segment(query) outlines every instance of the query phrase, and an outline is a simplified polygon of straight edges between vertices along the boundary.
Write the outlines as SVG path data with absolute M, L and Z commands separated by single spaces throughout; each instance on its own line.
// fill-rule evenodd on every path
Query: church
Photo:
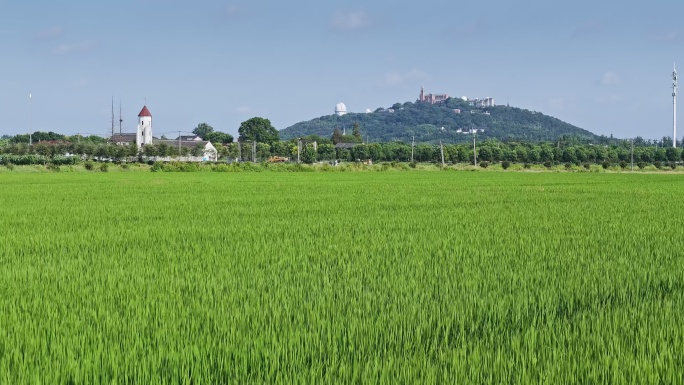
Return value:
M 138 121 L 136 133 L 121 133 L 113 135 L 110 139 L 110 142 L 117 145 L 130 145 L 134 142 L 137 146 L 139 151 L 146 145 L 159 144 L 165 144 L 171 147 L 182 147 L 191 150 L 195 149 L 198 145 L 202 147 L 202 154 L 200 157 L 192 156 L 181 157 L 180 160 L 187 161 L 217 161 L 217 151 L 211 142 L 202 140 L 198 137 L 194 136 L 190 138 L 182 136 L 174 140 L 158 139 L 153 137 L 152 122 L 152 115 L 147 106 L 145 105 L 138 115 Z M 170 156 L 163 159 L 154 159 L 157 160 L 166 161 L 171 160 Z

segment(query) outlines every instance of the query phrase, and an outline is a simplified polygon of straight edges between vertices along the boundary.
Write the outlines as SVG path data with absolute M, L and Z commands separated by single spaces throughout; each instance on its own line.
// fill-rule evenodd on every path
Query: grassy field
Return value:
M 684 181 L 681 175 L 643 174 L 429 172 L 390 173 L 4 173 L 0 177 L 0 383 L 170 383 L 498 383 L 684 383 L 684 206 L 680 205 Z

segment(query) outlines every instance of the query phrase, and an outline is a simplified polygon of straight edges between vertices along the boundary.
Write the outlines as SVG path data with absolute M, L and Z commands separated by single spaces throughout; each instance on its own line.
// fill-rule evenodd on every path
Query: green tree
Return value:
M 279 142 L 274 142 L 271 146 L 271 153 L 276 156 L 278 156 L 287 157 L 291 155 L 290 152 L 290 144 L 287 143 L 289 142 L 285 142 L 277 141 Z
M 301 159 L 304 163 L 311 164 L 315 162 L 316 160 L 316 152 L 313 147 L 313 146 L 310 145 L 305 145 L 301 154 Z
M 213 131 L 208 133 L 205 137 L 202 137 L 203 140 L 206 140 L 215 143 L 225 144 L 232 143 L 234 139 L 232 135 L 225 133 L 217 131 Z
M 353 126 L 352 135 L 356 138 L 360 140 L 361 140 L 361 134 L 359 125 L 356 121 Z
M 210 133 L 214 132 L 214 131 L 213 127 L 206 123 L 199 123 L 196 128 L 194 128 L 192 132 L 196 135 L 200 137 L 204 140 L 208 140 L 207 138 Z
M 194 146 L 190 152 L 192 156 L 197 157 L 202 156 L 204 152 L 204 147 L 202 144 L 198 144 Z
M 334 159 L 336 154 L 335 151 L 335 147 L 331 144 L 319 144 L 318 147 L 318 151 L 317 158 L 323 160 L 332 160 Z
M 254 117 L 244 122 L 243 121 L 238 129 L 240 141 L 255 141 L 261 143 L 271 144 L 279 140 L 279 133 L 271 124 L 270 120 L 259 117 Z
M 672 162 L 677 161 L 680 157 L 679 151 L 678 149 L 673 147 L 670 147 L 666 149 L 666 155 L 665 155 L 668 161 Z
M 343 139 L 342 133 L 339 128 L 335 128 L 333 132 L 332 137 L 333 144 L 338 144 L 336 143 L 342 142 L 342 137 Z

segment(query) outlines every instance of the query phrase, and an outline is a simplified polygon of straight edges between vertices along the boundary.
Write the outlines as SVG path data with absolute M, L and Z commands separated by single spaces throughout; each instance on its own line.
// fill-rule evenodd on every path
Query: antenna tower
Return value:
M 122 125 L 123 121 L 122 116 L 121 102 L 120 100 L 119 111 L 119 134 L 122 135 Z
M 673 83 L 672 87 L 673 91 L 672 95 L 673 99 L 673 147 L 676 148 L 677 146 L 677 134 L 676 130 L 677 126 L 677 119 L 676 115 L 677 111 L 677 96 L 678 82 L 677 77 L 676 64 L 675 63 L 672 75 Z

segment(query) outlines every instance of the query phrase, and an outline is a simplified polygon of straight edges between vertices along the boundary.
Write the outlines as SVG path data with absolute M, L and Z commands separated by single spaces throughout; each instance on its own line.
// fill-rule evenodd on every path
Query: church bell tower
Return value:
M 144 106 L 138 116 L 138 122 L 136 139 L 136 143 L 139 148 L 143 146 L 148 144 L 152 144 L 152 116 L 147 106 Z

